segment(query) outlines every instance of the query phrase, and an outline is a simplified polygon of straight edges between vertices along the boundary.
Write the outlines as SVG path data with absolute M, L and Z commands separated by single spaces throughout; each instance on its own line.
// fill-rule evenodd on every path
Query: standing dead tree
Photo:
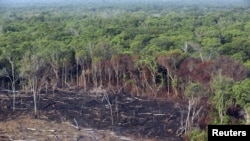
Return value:
M 188 99 L 188 106 L 186 112 L 187 110 L 186 119 L 182 118 L 181 123 L 181 127 L 177 130 L 176 134 L 179 136 L 183 134 L 189 133 L 195 125 L 195 121 L 198 121 L 198 119 L 204 107 L 200 103 L 202 97 L 204 97 L 205 91 L 204 86 L 199 83 L 192 83 L 186 88 L 185 93 L 185 94 Z M 184 115 L 182 111 L 181 113 L 182 117 Z

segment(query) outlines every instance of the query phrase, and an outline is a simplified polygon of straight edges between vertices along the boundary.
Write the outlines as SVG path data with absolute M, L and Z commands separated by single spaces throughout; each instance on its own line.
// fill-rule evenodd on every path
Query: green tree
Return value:
M 232 88 L 234 84 L 234 83 L 233 79 L 226 77 L 221 74 L 221 72 L 219 72 L 213 79 L 211 83 L 211 84 L 213 91 L 213 96 L 211 97 L 212 103 L 213 104 L 215 109 L 218 116 L 219 121 L 216 121 L 217 119 L 217 117 L 214 117 L 215 119 L 215 124 L 227 124 L 228 120 L 227 122 L 228 117 L 226 114 L 227 109 L 230 105 L 233 98 L 233 92 Z
M 83 86 L 85 90 L 87 87 L 85 75 L 86 72 L 85 63 L 87 61 L 88 55 L 86 50 L 83 46 L 82 48 L 79 48 L 75 49 L 76 53 L 75 52 L 75 57 L 77 65 L 77 85 L 79 86 Z M 79 71 L 78 65 L 82 66 L 81 67 L 81 74 L 79 75 L 78 69 Z M 81 78 L 79 81 L 79 76 L 81 76 Z
M 149 87 L 156 98 L 159 88 L 161 87 L 157 88 L 156 79 L 156 78 L 158 74 L 158 68 L 156 60 L 156 56 L 159 54 L 160 50 L 161 49 L 156 46 L 152 45 L 151 46 L 147 46 L 141 50 L 140 54 L 140 58 L 135 64 L 137 68 L 141 68 L 142 69 L 141 73 L 143 79 L 144 78 L 142 82 L 145 83 L 146 87 Z M 150 80 L 152 82 L 148 82 L 149 80 L 147 80 L 146 72 L 144 71 L 143 70 L 144 67 L 148 69 L 150 73 Z M 162 79 L 161 81 L 163 82 Z
M 54 76 L 51 81 L 53 89 L 53 93 L 54 95 L 54 91 L 58 86 L 61 81 L 61 85 L 63 83 L 63 79 L 61 79 L 60 74 L 60 69 L 62 65 L 63 67 L 63 60 L 65 56 L 63 48 L 64 50 L 65 48 L 65 44 L 61 43 L 62 42 L 54 41 L 42 40 L 38 43 L 41 48 L 43 47 L 43 51 L 42 49 L 41 52 L 40 52 L 46 61 L 47 62 L 48 62 L 51 67 L 51 71 L 52 70 L 54 74 L 53 76 Z
M 45 81 L 44 82 L 45 77 L 43 76 L 45 76 L 43 72 L 45 67 L 45 63 L 43 59 L 43 56 L 39 56 L 39 51 L 35 49 L 34 48 L 35 47 L 30 47 L 32 48 L 31 51 L 28 51 L 22 56 L 20 72 L 21 77 L 22 77 L 27 80 L 27 84 L 31 91 L 33 95 L 34 109 L 34 114 L 36 118 L 37 116 L 37 97 L 39 94 L 42 86 Z
M 192 83 L 187 86 L 185 91 L 184 93 L 186 97 L 188 100 L 188 111 L 185 123 L 185 132 L 187 133 L 191 132 L 194 125 L 194 121 L 199 115 L 204 107 L 201 105 L 199 105 L 200 100 L 201 98 L 206 96 L 207 93 L 205 89 L 202 84 L 198 83 Z
M 249 112 L 250 106 L 250 79 L 248 78 L 247 78 L 243 80 L 244 81 L 238 82 L 234 85 L 232 89 L 233 91 L 234 96 L 236 100 L 236 103 L 243 107 L 245 111 L 246 115 L 246 124 L 249 124 L 250 122 L 250 110 Z
M 169 95 L 170 93 L 170 86 L 174 91 L 174 95 L 177 96 L 178 96 L 178 90 L 177 92 L 178 86 L 178 79 L 177 74 L 178 68 L 181 63 L 181 62 L 188 56 L 179 49 L 174 49 L 176 50 L 165 51 L 161 51 L 158 56 L 157 59 L 157 63 L 165 68 L 167 72 L 167 90 Z
M 13 110 L 15 110 L 16 96 L 16 84 L 19 78 L 19 67 L 20 56 L 22 49 L 20 48 L 15 44 L 14 44 L 7 42 L 5 45 L 5 46 L 0 47 L 1 57 L 0 55 L 0 60 L 8 60 L 6 61 L 10 64 L 5 64 L 5 67 L 1 70 L 1 74 L 0 75 L 7 77 L 11 83 L 11 87 L 13 96 Z

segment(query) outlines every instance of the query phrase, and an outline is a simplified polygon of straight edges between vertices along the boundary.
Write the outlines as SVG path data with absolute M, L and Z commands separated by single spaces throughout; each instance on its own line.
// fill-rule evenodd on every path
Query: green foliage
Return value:
M 186 88 L 186 89 L 184 93 L 187 98 L 198 97 L 200 97 L 205 96 L 206 92 L 206 91 L 203 86 L 202 84 L 198 83 L 193 83 L 189 84 Z
M 140 53 L 140 57 L 137 61 L 135 65 L 135 67 L 146 67 L 154 73 L 156 73 L 158 68 L 157 64 L 156 59 L 157 56 L 160 51 L 160 49 L 156 46 L 146 46 L 146 47 L 142 49 Z
M 214 105 L 215 111 L 218 115 L 219 121 L 217 122 L 213 121 L 217 124 L 227 124 L 228 120 L 228 116 L 226 115 L 226 111 L 228 107 L 232 104 L 232 100 L 234 97 L 232 88 L 234 84 L 234 81 L 230 78 L 224 76 L 219 72 L 213 79 L 211 83 L 211 85 L 213 89 L 213 95 L 211 98 L 212 104 Z M 215 118 L 216 120 L 216 117 Z
M 192 132 L 187 135 L 190 141 L 208 141 L 208 138 L 207 133 L 208 132 L 204 131 L 197 129 L 195 129 L 191 131 Z
M 247 103 L 244 107 L 245 115 L 246 113 L 245 119 L 246 117 L 245 121 L 246 120 L 245 124 L 249 125 L 250 123 L 250 103 Z
M 234 85 L 232 89 L 233 91 L 234 96 L 236 100 L 236 104 L 238 104 L 242 107 L 243 107 L 245 114 L 245 124 L 249 124 L 250 122 L 250 86 L 249 88 L 250 84 L 250 79 L 248 78 L 244 79 L 243 81 L 239 82 L 238 82 Z
M 142 35 L 137 35 L 131 43 L 130 45 L 130 49 L 134 52 L 136 52 L 136 53 L 141 51 L 144 47 L 148 45 L 149 42 L 152 37 L 150 35 L 146 34 L 140 34 Z
M 160 34 L 159 37 L 153 38 L 154 39 L 150 40 L 150 44 L 155 45 L 159 47 L 163 50 L 170 50 L 172 46 L 173 47 L 174 46 L 174 42 L 169 40 L 169 37 L 165 35 Z
M 248 78 L 240 82 L 238 82 L 234 85 L 232 89 L 233 91 L 234 96 L 236 99 L 236 103 L 241 105 L 242 106 L 246 106 L 244 105 L 250 104 L 250 79 Z
M 249 60 L 245 62 L 244 65 L 248 70 L 249 72 L 250 70 L 250 60 Z

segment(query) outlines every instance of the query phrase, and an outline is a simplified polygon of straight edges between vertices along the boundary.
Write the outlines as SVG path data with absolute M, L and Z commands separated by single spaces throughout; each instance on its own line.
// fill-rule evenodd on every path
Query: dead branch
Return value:
M 50 103 L 43 107 L 43 109 L 45 109 L 56 104 L 56 102 L 51 102 L 53 103 Z
M 154 113 L 138 113 L 138 115 L 152 115 Z
M 103 98 L 104 99 L 106 100 L 109 106 L 111 119 L 112 125 L 114 124 L 113 119 L 113 115 L 112 106 L 109 100 L 109 98 L 107 94 L 108 93 L 104 93 Z
M 167 114 L 152 114 L 155 116 L 165 116 Z
M 40 130 L 38 131 L 45 132 L 56 132 L 56 130 L 50 129 L 46 130 Z
M 80 129 L 80 128 L 78 124 L 78 123 L 74 117 L 74 121 L 76 125 L 76 126 L 78 129 L 79 131 Z
M 36 131 L 36 129 L 34 128 L 25 128 L 28 130 L 32 131 Z

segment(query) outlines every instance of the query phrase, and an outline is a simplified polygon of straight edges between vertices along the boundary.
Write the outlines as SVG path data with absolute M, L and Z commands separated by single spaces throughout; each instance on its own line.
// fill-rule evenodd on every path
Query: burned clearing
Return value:
M 81 131 L 85 129 L 108 130 L 113 132 L 119 136 L 132 136 L 138 138 L 147 138 L 169 140 L 182 140 L 180 131 L 181 124 L 184 119 L 184 115 L 182 115 L 183 103 L 179 101 L 172 101 L 160 99 L 150 99 L 132 96 L 128 94 L 124 93 L 117 94 L 99 93 L 92 92 L 92 93 L 56 91 L 56 94 L 43 94 L 39 95 L 38 108 L 38 120 L 43 120 L 59 124 L 67 122 L 72 130 L 72 135 L 75 130 Z M 21 115 L 33 115 L 33 102 L 31 94 L 19 94 L 16 99 L 16 111 L 12 111 L 11 106 L 11 98 L 6 96 L 6 94 L 1 94 L 1 122 L 13 120 Z M 52 130 L 51 128 L 46 130 Z M 4 131 L 0 131 L 0 132 L 4 133 Z

